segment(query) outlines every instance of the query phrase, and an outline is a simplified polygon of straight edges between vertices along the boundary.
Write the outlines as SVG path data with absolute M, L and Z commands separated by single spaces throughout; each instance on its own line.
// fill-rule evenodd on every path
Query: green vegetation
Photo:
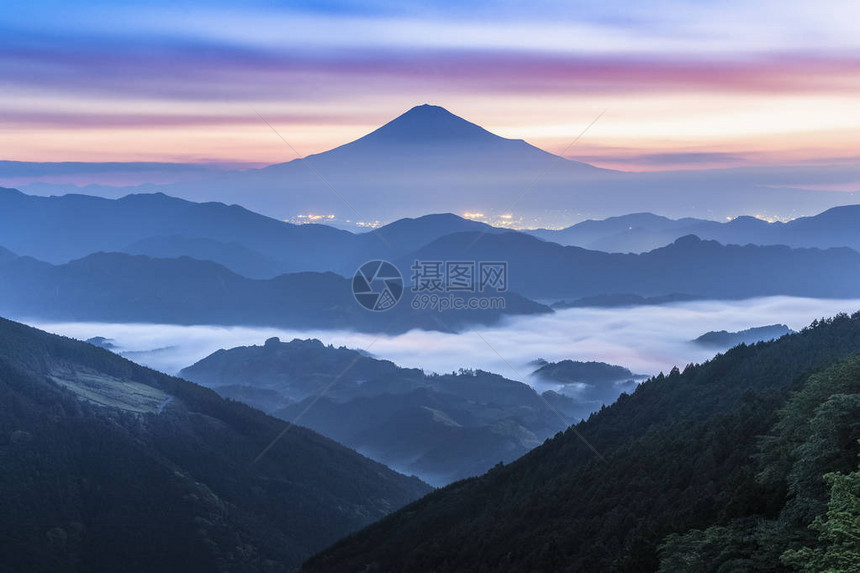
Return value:
M 783 562 L 805 572 L 822 572 L 833 573 L 853 571 L 860 571 L 860 469 L 848 475 L 833 473 L 826 474 L 823 479 L 830 487 L 830 497 L 826 516 L 818 515 L 809 528 L 819 533 L 818 539 L 821 544 L 817 547 L 786 551 L 782 556 Z
M 303 571 L 656 571 L 789 571 L 798 563 L 840 567 L 856 558 L 855 476 L 860 426 L 860 357 L 860 313 L 816 322 L 802 332 L 771 342 L 737 347 L 705 363 L 655 377 L 608 407 L 509 465 L 497 467 L 482 477 L 461 481 L 429 495 L 340 542 L 304 564 Z M 597 457 L 583 438 L 602 455 Z M 822 477 L 835 472 L 846 477 Z
M 860 561 L 859 528 L 855 527 L 853 536 L 847 528 L 851 519 L 851 476 L 838 473 L 853 470 L 858 449 L 856 441 L 860 433 L 860 357 L 853 357 L 810 377 L 798 392 L 793 393 L 779 413 L 779 419 L 768 434 L 761 439 L 758 453 L 751 465 L 757 471 L 756 480 L 758 486 L 769 491 L 784 491 L 785 495 L 774 503 L 769 512 L 751 511 L 747 515 L 706 528 L 669 536 L 662 548 L 661 571 L 725 571 L 730 566 L 738 570 L 781 571 L 795 569 L 803 571 L 851 571 L 850 567 L 840 567 L 853 559 L 856 566 Z M 730 494 L 727 504 L 744 507 L 747 491 L 737 490 Z M 855 496 L 853 520 L 857 526 L 857 501 Z M 821 533 L 819 539 L 814 539 L 813 532 Z M 857 495 L 855 478 L 853 495 Z

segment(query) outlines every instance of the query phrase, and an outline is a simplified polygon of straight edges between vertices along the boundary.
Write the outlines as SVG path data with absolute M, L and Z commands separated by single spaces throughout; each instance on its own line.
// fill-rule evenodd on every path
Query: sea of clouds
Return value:
M 394 336 L 384 336 L 343 331 L 304 331 L 257 327 L 187 326 L 154 324 L 70 323 L 26 322 L 40 329 L 83 340 L 98 336 L 109 338 L 117 345 L 116 350 L 131 360 L 167 373 L 173 374 L 221 348 L 261 344 L 268 338 L 276 336 L 286 341 L 296 338 L 317 338 L 325 343 L 363 350 L 406 367 L 415 367 L 434 372 L 449 372 L 464 368 L 483 369 L 539 386 L 529 375 L 535 369 L 529 363 L 539 358 L 554 361 L 565 359 L 606 362 L 624 366 L 639 374 L 653 374 L 690 363 L 702 362 L 713 356 L 714 351 L 691 343 L 692 339 L 710 330 L 736 331 L 780 322 L 797 331 L 815 319 L 860 310 L 860 300 L 833 300 L 786 297 L 767 297 L 737 301 L 708 301 L 622 308 L 584 308 L 563 310 L 547 316 L 514 318 L 494 327 L 482 327 L 456 334 L 416 331 Z

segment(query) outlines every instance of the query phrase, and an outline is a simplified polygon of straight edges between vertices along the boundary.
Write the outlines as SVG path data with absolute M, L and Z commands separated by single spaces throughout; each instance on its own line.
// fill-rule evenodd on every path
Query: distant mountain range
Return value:
M 552 310 L 513 293 L 502 293 L 506 303 L 502 309 L 449 310 L 441 314 L 436 309 L 414 310 L 408 300 L 384 313 L 365 310 L 353 299 L 351 280 L 333 273 L 294 273 L 263 280 L 251 279 L 236 274 L 216 263 L 189 258 L 159 259 L 115 253 L 98 253 L 61 265 L 51 265 L 26 256 L 0 261 L 0 313 L 19 318 L 56 320 L 274 326 L 289 328 L 345 329 L 374 332 L 400 333 L 413 329 L 456 331 L 468 325 L 495 323 L 507 315 L 548 313 Z
M 697 298 L 727 299 L 774 295 L 846 298 L 860 297 L 860 254 L 850 249 L 791 249 L 787 247 L 726 246 L 692 237 L 682 238 L 667 247 L 640 255 L 609 254 L 562 246 L 517 233 L 478 235 L 474 233 L 452 233 L 417 251 L 413 257 L 423 260 L 460 260 L 464 252 L 481 261 L 507 260 L 510 292 L 493 294 L 504 298 L 504 308 L 458 310 L 412 309 L 412 293 L 407 289 L 400 304 L 385 313 L 368 312 L 356 303 L 351 290 L 351 280 L 333 273 L 304 272 L 281 275 L 271 279 L 248 279 L 212 262 L 188 258 L 160 259 L 116 253 L 98 253 L 61 265 L 53 265 L 28 257 L 0 256 L 0 311 L 10 316 L 51 320 L 244 325 L 355 330 L 394 333 L 416 328 L 457 332 L 469 325 L 497 323 L 503 316 L 546 314 L 553 310 L 532 300 L 578 300 L 592 296 L 591 305 L 611 304 L 615 292 L 629 292 L 642 297 L 681 292 Z M 399 262 L 408 282 L 410 257 Z
M 389 221 L 422 213 L 479 211 L 523 217 L 527 222 L 537 218 L 550 224 L 643 211 L 656 211 L 675 217 L 693 216 L 716 219 L 752 213 L 790 217 L 811 214 L 833 206 L 859 202 L 854 194 L 808 189 L 858 181 L 857 166 L 791 167 L 645 173 L 629 173 L 607 170 L 552 155 L 525 142 L 500 137 L 437 106 L 423 105 L 413 108 L 368 135 L 329 151 L 264 168 L 229 172 L 165 184 L 122 188 L 94 185 L 86 187 L 85 193 L 115 198 L 134 192 L 159 192 L 196 201 L 218 201 L 242 206 L 283 220 L 310 213 L 336 214 L 340 220 Z M 67 185 L 34 184 L 26 189 L 45 195 L 83 191 Z M 288 142 L 289 132 L 281 133 Z
M 543 239 L 562 244 L 609 252 L 646 252 L 666 245 L 683 236 L 692 234 L 704 239 L 715 240 L 723 244 L 785 245 L 795 247 L 849 247 L 860 251 L 860 204 L 833 208 L 814 216 L 802 217 L 786 222 L 769 222 L 748 216 L 743 216 L 724 222 L 688 218 L 675 220 L 647 213 L 641 213 L 614 217 L 603 220 L 589 220 L 562 230 L 551 230 L 541 229 L 526 232 Z
M 370 232 L 355 234 L 322 225 L 294 225 L 257 214 L 237 206 L 217 203 L 195 203 L 159 194 L 128 196 L 114 200 L 82 195 L 51 197 L 30 196 L 13 189 L 0 189 L 0 244 L 20 255 L 29 256 L 55 264 L 64 263 L 98 252 L 122 252 L 160 258 L 189 257 L 216 262 L 250 278 L 270 278 L 283 273 L 302 271 L 333 271 L 350 277 L 363 262 L 375 259 L 395 260 L 446 234 L 469 231 L 493 233 L 502 231 L 481 223 L 446 214 L 424 216 L 416 219 L 404 219 Z
M 399 471 L 417 475 L 430 484 L 439 485 L 483 473 L 498 463 L 512 461 L 564 428 L 614 400 L 625 388 L 620 387 L 597 403 L 592 395 L 570 396 L 548 393 L 542 398 L 528 385 L 482 371 L 462 371 L 456 374 L 432 375 L 417 369 L 401 368 L 388 361 L 376 359 L 351 349 L 327 347 L 317 340 L 294 340 L 288 343 L 271 338 L 264 345 L 223 349 L 180 371 L 180 376 L 212 388 L 223 395 L 256 405 L 273 415 L 309 427 Z
M 562 307 L 651 304 L 704 298 L 729 299 L 774 295 L 846 298 L 860 297 L 860 253 L 847 248 L 818 249 L 777 246 L 731 246 L 688 235 L 644 254 L 613 254 L 551 243 L 524 233 L 499 229 L 448 214 L 401 220 L 369 233 L 355 234 L 321 225 L 291 225 L 233 206 L 214 203 L 198 204 L 161 195 L 139 195 L 113 200 L 84 196 L 32 197 L 11 189 L 0 192 L 0 310 L 9 316 L 61 320 L 147 321 L 186 324 L 227 324 L 401 332 L 414 328 L 457 331 L 471 324 L 494 324 L 504 316 L 552 312 L 536 300 Z M 387 313 L 367 313 L 353 299 L 349 278 L 358 266 L 375 257 L 393 261 L 411 285 L 413 261 L 506 261 L 509 267 L 505 309 L 437 312 L 411 310 L 409 289 L 398 307 Z M 845 207 L 781 226 L 755 221 L 754 226 L 802 237 L 794 242 L 855 243 L 860 227 L 853 224 L 859 208 Z
M 704 241 L 692 235 L 680 238 L 670 245 L 642 254 L 611 254 L 548 242 L 520 233 L 479 234 L 473 233 L 455 233 L 441 238 L 415 252 L 411 257 L 422 260 L 458 260 L 466 256 L 470 259 L 490 261 L 503 260 L 508 261 L 510 289 L 534 300 L 549 301 L 568 300 L 617 294 L 650 297 L 681 294 L 687 297 L 725 299 L 775 295 L 846 298 L 860 297 L 860 253 L 849 248 L 819 249 L 793 249 L 782 246 L 726 246 L 713 241 Z
M 427 215 L 414 219 L 401 219 L 376 230 L 355 234 L 323 225 L 294 225 L 266 217 L 240 207 L 214 203 L 196 203 L 159 194 L 133 195 L 114 200 L 82 195 L 54 197 L 31 196 L 12 189 L 0 189 L 0 245 L 16 253 L 53 263 L 63 263 L 97 252 L 123 252 L 161 258 L 185 256 L 217 262 L 248 278 L 271 278 L 282 273 L 302 271 L 333 271 L 348 277 L 361 263 L 372 259 L 399 260 L 431 242 L 458 231 L 498 234 L 510 231 L 448 214 Z M 690 234 L 725 244 L 785 245 L 795 247 L 849 247 L 860 251 L 860 205 L 850 205 L 784 223 L 770 223 L 751 217 L 739 217 L 727 223 L 696 219 L 674 220 L 646 213 L 583 222 L 562 231 L 535 230 L 525 232 L 554 243 L 607 252 L 645 252 L 671 244 L 679 238 Z
M 327 545 L 430 491 L 418 478 L 403 476 L 303 427 L 294 427 L 284 433 L 285 423 L 239 403 L 225 400 L 209 389 L 138 366 L 106 350 L 0 319 L 0 492 L 0 552 L 3 570 L 51 572 L 94 571 L 288 571 Z
M 413 328 L 458 330 L 468 324 L 495 324 L 502 316 L 551 312 L 548 308 L 523 298 L 555 303 L 556 307 L 643 304 L 706 298 L 725 299 L 772 295 L 848 298 L 860 297 L 860 254 L 850 249 L 792 249 L 782 246 L 730 246 L 685 235 L 669 245 L 641 254 L 612 254 L 553 243 L 519 232 L 498 229 L 446 213 L 400 220 L 372 232 L 355 234 L 321 225 L 293 225 L 220 203 L 199 204 L 161 195 L 136 195 L 114 200 L 85 196 L 35 197 L 2 188 L 0 198 L 0 295 L 0 310 L 11 316 L 49 319 L 264 325 L 269 326 L 403 331 Z M 410 285 L 413 261 L 507 261 L 509 284 L 505 309 L 438 313 L 411 311 L 408 299 L 390 313 L 367 313 L 354 302 L 348 280 L 359 265 L 376 257 L 393 261 Z M 750 219 L 745 224 L 765 235 L 799 243 L 860 243 L 859 207 L 844 207 L 786 224 L 770 224 Z M 582 225 L 618 230 L 619 220 Z M 728 230 L 728 225 L 701 221 L 701 225 Z M 653 216 L 634 216 L 652 222 Z

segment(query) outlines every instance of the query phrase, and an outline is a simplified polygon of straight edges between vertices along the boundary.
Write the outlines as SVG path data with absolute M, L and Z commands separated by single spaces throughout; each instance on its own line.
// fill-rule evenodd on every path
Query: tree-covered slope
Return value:
M 761 479 L 762 436 L 773 433 L 792 390 L 802 390 L 811 375 L 860 351 L 860 313 L 819 322 L 797 334 L 753 346 L 740 346 L 701 365 L 653 378 L 579 425 L 559 435 L 512 464 L 439 490 L 340 542 L 307 562 L 302 571 L 655 571 L 660 565 L 660 548 L 672 534 L 750 519 L 776 519 L 792 495 L 792 481 L 784 475 L 771 481 Z M 827 451 L 839 451 L 839 459 L 853 460 L 857 453 L 855 426 L 847 425 L 837 445 L 826 434 Z M 788 567 L 771 559 L 768 566 Z M 817 473 L 829 464 L 818 465 Z
M 254 459 L 283 431 L 285 423 L 243 405 L 220 398 L 212 390 L 141 367 L 102 349 L 0 319 L 0 571 L 289 571 L 310 554 L 429 491 L 425 484 L 397 473 L 311 431 L 295 426 L 258 460 Z
M 660 572 L 749 570 L 766 571 L 800 570 L 812 572 L 831 571 L 835 572 L 860 571 L 860 483 L 855 472 L 860 432 L 860 356 L 854 356 L 810 377 L 779 411 L 777 422 L 761 440 L 753 465 L 757 487 L 786 493 L 761 510 L 747 504 L 746 491 L 739 489 L 730 492 L 726 505 L 750 508 L 747 514 L 735 515 L 733 519 L 719 519 L 706 529 L 694 529 L 682 534 L 671 534 L 661 548 Z
M 183 377 L 213 388 L 222 395 L 255 404 L 274 416 L 299 423 L 404 473 L 416 475 L 436 487 L 483 473 L 498 463 L 513 461 L 574 421 L 602 405 L 558 395 L 542 396 L 526 384 L 483 371 L 466 370 L 448 374 L 427 374 L 419 369 L 401 367 L 351 349 L 326 346 L 318 340 L 294 340 L 286 344 L 273 337 L 263 345 L 220 350 L 180 372 Z

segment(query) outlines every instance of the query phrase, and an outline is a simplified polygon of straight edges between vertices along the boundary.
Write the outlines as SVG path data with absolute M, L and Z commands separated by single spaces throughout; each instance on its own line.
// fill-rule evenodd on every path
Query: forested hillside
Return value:
M 377 359 L 355 350 L 324 345 L 318 340 L 294 340 L 286 344 L 273 337 L 262 346 L 239 347 L 214 353 L 180 372 L 184 378 L 209 386 L 223 396 L 247 402 L 275 416 L 302 424 L 393 468 L 437 486 L 483 473 L 499 462 L 511 462 L 604 403 L 611 403 L 620 390 L 601 402 L 583 391 L 585 401 L 550 392 L 541 396 L 527 384 L 479 370 L 462 370 L 458 373 L 428 374 L 419 369 L 399 367 L 390 361 Z
M 128 571 L 161 573 L 172 571 L 289 571 L 310 554 L 429 491 L 429 487 L 414 478 L 405 477 L 305 428 L 292 428 L 260 458 L 256 459 L 284 428 L 286 424 L 243 405 L 220 398 L 211 390 L 140 367 L 106 350 L 0 319 L 0 572 Z
M 633 392 L 513 463 L 439 490 L 339 543 L 306 563 L 302 571 L 655 571 L 785 571 L 846 556 L 844 520 L 856 523 L 857 504 L 845 502 L 857 494 L 855 470 L 858 451 L 858 386 L 860 359 L 851 357 L 860 350 L 860 313 L 816 322 L 804 331 L 772 342 L 738 347 L 705 363 L 650 379 Z
M 857 439 L 860 434 L 860 357 L 854 356 L 808 379 L 779 412 L 777 422 L 760 441 L 753 466 L 757 488 L 784 493 L 761 510 L 737 515 L 730 519 L 719 519 L 707 529 L 693 529 L 681 535 L 671 535 L 661 548 L 661 572 L 733 570 L 781 571 L 786 568 L 812 572 L 860 570 L 860 477 L 857 471 Z M 750 507 L 749 492 L 737 487 L 727 497 L 725 504 L 730 507 Z

